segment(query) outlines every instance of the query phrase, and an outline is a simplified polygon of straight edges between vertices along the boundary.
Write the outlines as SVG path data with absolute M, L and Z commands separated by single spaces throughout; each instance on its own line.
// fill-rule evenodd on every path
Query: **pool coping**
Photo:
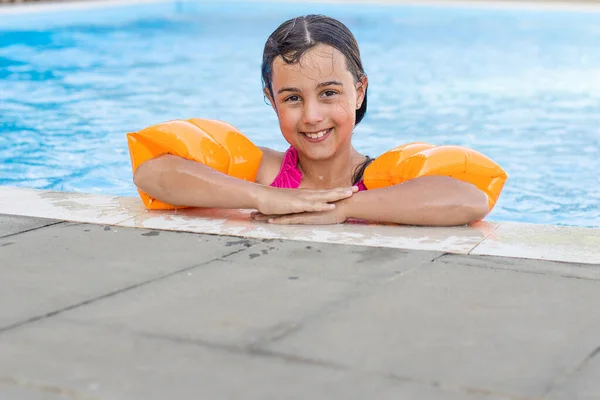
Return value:
M 600 2 L 595 0 L 575 0 L 575 2 L 566 0 L 446 0 L 372 0 L 368 2 L 364 0 L 306 0 L 302 3 L 316 3 L 341 4 L 345 3 L 358 4 L 378 4 L 416 6 L 472 8 L 483 8 L 527 10 L 540 10 L 574 12 L 600 12 Z M 124 0 L 117 2 L 113 0 L 68 0 L 40 4 L 36 3 L 0 4 L 0 14 L 21 14 L 51 11 L 64 11 L 88 9 L 102 7 L 119 7 L 140 4 L 167 3 L 176 1 L 184 3 L 189 2 L 202 2 L 202 0 Z M 264 2 L 291 3 L 301 3 L 297 0 L 260 0 Z M 234 2 L 240 0 L 221 0 L 225 2 Z
M 316 225 L 300 225 L 282 226 L 252 221 L 249 215 L 251 210 L 205 209 L 196 208 L 171 211 L 147 211 L 138 197 L 116 196 L 76 192 L 64 192 L 5 186 L 0 186 L 0 214 L 44 218 L 65 221 L 122 227 L 196 233 L 259 239 L 276 239 L 401 249 L 438 251 L 453 254 L 493 256 L 600 265 L 600 229 L 510 222 L 481 221 L 468 226 L 454 227 L 424 227 L 368 224 Z

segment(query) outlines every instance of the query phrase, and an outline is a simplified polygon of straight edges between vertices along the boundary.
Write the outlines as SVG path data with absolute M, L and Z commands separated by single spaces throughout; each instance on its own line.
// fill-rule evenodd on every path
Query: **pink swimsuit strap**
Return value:
M 298 166 L 298 152 L 295 148 L 291 147 L 286 151 L 279 173 L 271 184 L 270 187 L 287 188 L 295 189 L 300 186 L 302 179 L 302 173 Z M 363 179 L 356 184 L 360 191 L 368 190 L 364 184 Z

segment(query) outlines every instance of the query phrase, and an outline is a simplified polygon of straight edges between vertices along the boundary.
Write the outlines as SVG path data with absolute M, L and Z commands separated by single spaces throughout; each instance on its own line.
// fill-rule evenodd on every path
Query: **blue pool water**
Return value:
M 175 1 L 142 5 L 126 5 L 55 12 L 0 13 L 0 185 L 136 196 L 124 133 L 169 119 L 196 117 L 222 119 L 236 125 L 257 144 L 285 150 L 274 113 L 264 101 L 261 90 L 260 69 L 262 47 L 269 34 L 288 17 L 309 13 L 323 13 L 339 18 L 353 30 L 359 42 L 370 81 L 369 112 L 354 136 L 356 147 L 373 157 L 399 144 L 411 141 L 464 145 L 483 152 L 503 166 L 511 175 L 498 204 L 488 219 L 600 227 L 600 13 L 504 10 L 394 5 L 366 5 L 186 2 Z

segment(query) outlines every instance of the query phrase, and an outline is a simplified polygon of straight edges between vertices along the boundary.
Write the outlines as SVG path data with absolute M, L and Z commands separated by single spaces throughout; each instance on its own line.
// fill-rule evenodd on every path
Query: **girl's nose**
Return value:
M 303 123 L 307 125 L 314 125 L 320 123 L 324 118 L 318 102 L 311 102 L 307 101 L 304 106 L 303 113 Z

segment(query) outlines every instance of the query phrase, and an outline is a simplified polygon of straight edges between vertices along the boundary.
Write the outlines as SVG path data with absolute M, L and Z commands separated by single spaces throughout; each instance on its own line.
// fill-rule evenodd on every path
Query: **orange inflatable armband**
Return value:
M 254 182 L 262 157 L 262 151 L 233 126 L 221 121 L 194 118 L 187 120 L 175 120 L 152 126 L 135 133 L 128 133 L 127 136 L 133 172 L 144 162 L 164 154 L 171 154 L 202 163 L 216 170 L 234 177 Z M 144 204 L 148 209 L 168 209 L 183 208 L 160 202 L 138 189 L 139 193 Z
M 494 207 L 505 183 L 507 175 L 501 167 L 489 158 L 474 150 L 458 146 L 436 146 L 425 143 L 410 143 L 395 148 L 385 153 L 376 159 L 364 170 L 364 184 L 369 189 L 383 188 L 401 183 L 422 176 L 447 176 L 473 184 L 488 195 L 488 208 L 490 212 Z

